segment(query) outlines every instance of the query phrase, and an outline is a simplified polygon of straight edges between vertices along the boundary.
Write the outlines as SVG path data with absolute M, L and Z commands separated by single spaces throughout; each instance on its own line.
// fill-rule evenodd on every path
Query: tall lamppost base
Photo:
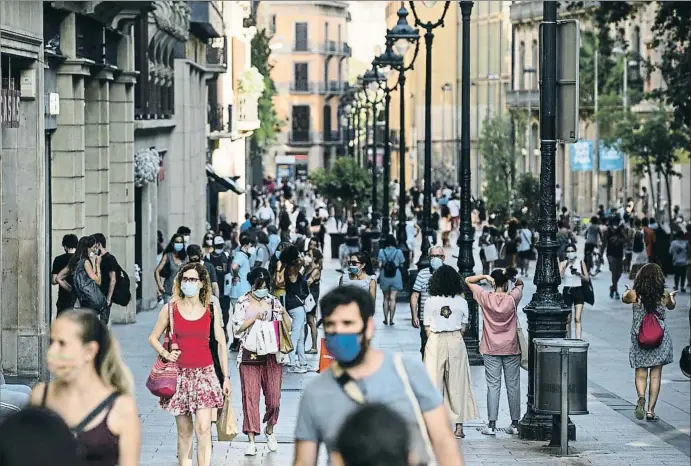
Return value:
M 466 350 L 469 363 L 472 366 L 484 366 L 484 360 L 483 356 L 479 353 L 479 345 L 477 339 L 470 342 L 466 340 L 465 342 L 466 346 Z
M 529 409 L 519 423 L 519 438 L 523 440 L 540 441 L 545 441 L 550 440 L 550 447 L 560 446 L 560 415 L 538 413 L 531 409 Z M 576 440 L 576 427 L 569 417 L 568 422 L 568 438 L 571 442 Z

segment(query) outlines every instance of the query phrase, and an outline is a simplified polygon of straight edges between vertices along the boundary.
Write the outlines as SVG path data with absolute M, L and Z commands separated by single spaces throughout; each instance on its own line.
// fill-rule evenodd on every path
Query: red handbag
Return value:
M 153 395 L 162 398 L 170 398 L 176 393 L 179 368 L 176 362 L 167 361 L 163 357 L 159 355 L 152 368 L 146 382 L 146 386 Z M 173 344 L 176 344 L 173 321 L 173 305 L 169 304 L 169 332 L 165 335 L 163 346 L 170 352 Z
M 659 347 L 662 343 L 664 335 L 664 331 L 659 320 L 661 318 L 658 312 L 648 312 L 643 316 L 640 326 L 637 340 L 639 345 L 641 348 L 650 350 Z

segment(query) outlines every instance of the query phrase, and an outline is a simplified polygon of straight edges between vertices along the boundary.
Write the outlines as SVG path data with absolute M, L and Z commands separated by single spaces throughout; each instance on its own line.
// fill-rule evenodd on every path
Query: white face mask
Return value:
M 252 255 L 256 250 L 257 249 L 253 246 L 247 248 L 247 254 Z
M 570 260 L 575 260 L 577 256 L 577 253 L 575 252 L 567 252 L 566 255 L 567 259 Z
M 184 241 L 187 245 L 190 241 L 190 236 L 184 236 L 183 239 L 184 237 Z

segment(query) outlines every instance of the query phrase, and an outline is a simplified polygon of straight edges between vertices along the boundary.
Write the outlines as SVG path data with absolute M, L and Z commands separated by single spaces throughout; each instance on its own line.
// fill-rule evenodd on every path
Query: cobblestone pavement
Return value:
M 668 312 L 668 325 L 672 330 L 675 348 L 675 362 L 663 369 L 663 384 L 657 411 L 663 422 L 654 424 L 636 421 L 633 415 L 633 404 L 636 400 L 632 371 L 628 362 L 628 351 L 631 316 L 628 307 L 608 298 L 609 273 L 605 272 L 594 279 L 596 306 L 585 310 L 583 319 L 584 339 L 590 342 L 588 375 L 589 383 L 588 405 L 589 415 L 571 417 L 577 428 L 577 441 L 571 443 L 577 457 L 556 458 L 543 442 L 527 442 L 501 432 L 494 438 L 480 435 L 481 420 L 466 423 L 466 438 L 460 442 L 467 465 L 498 465 L 523 463 L 553 465 L 690 465 L 690 439 L 689 434 L 691 394 L 689 380 L 682 375 L 676 361 L 689 336 L 686 306 L 689 296 L 679 296 L 678 312 Z M 138 313 L 136 324 L 113 327 L 120 341 L 126 362 L 134 373 L 137 389 L 137 398 L 143 432 L 141 466 L 176 466 L 176 431 L 173 417 L 158 408 L 157 399 L 149 393 L 144 385 L 155 354 L 146 341 L 156 319 L 157 311 Z M 279 443 L 279 450 L 273 454 L 267 451 L 264 437 L 258 437 L 258 456 L 243 457 L 248 438 L 242 434 L 232 443 L 214 442 L 212 465 L 292 465 L 292 437 L 301 390 L 316 374 L 297 375 L 285 372 L 282 391 L 281 416 L 275 430 Z M 384 327 L 377 315 L 377 329 L 374 344 L 380 348 L 404 353 L 407 357 L 419 357 L 419 339 L 417 331 L 410 327 L 410 315 L 407 304 L 399 304 L 394 326 Z M 473 389 L 481 416 L 486 418 L 486 394 L 483 367 L 472 367 Z M 338 282 L 337 261 L 326 259 L 322 289 L 326 291 Z M 231 371 L 233 387 L 233 405 L 241 425 L 241 401 L 237 368 L 233 365 Z M 509 419 L 506 395 L 503 391 L 498 427 L 508 427 Z M 535 287 L 529 281 L 520 308 L 528 303 Z M 525 401 L 527 372 L 522 372 L 522 396 Z M 447 253 L 449 263 L 455 262 L 455 251 L 451 248 Z M 381 295 L 376 309 L 381 310 Z M 316 356 L 309 356 L 316 366 Z

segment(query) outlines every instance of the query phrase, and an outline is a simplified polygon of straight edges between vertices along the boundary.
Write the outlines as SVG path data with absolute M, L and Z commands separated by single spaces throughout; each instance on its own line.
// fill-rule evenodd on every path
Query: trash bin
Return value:
M 561 390 L 562 380 L 562 353 L 568 366 L 567 382 L 568 388 L 568 415 L 579 415 L 588 414 L 587 405 L 587 355 L 589 344 L 583 340 L 561 339 L 533 339 L 535 361 L 534 384 L 535 389 L 534 408 L 537 412 L 552 414 L 561 414 L 562 408 Z
M 333 232 L 329 234 L 330 238 L 331 256 L 332 259 L 339 259 L 339 254 L 340 246 L 344 243 L 345 239 L 345 233 Z

